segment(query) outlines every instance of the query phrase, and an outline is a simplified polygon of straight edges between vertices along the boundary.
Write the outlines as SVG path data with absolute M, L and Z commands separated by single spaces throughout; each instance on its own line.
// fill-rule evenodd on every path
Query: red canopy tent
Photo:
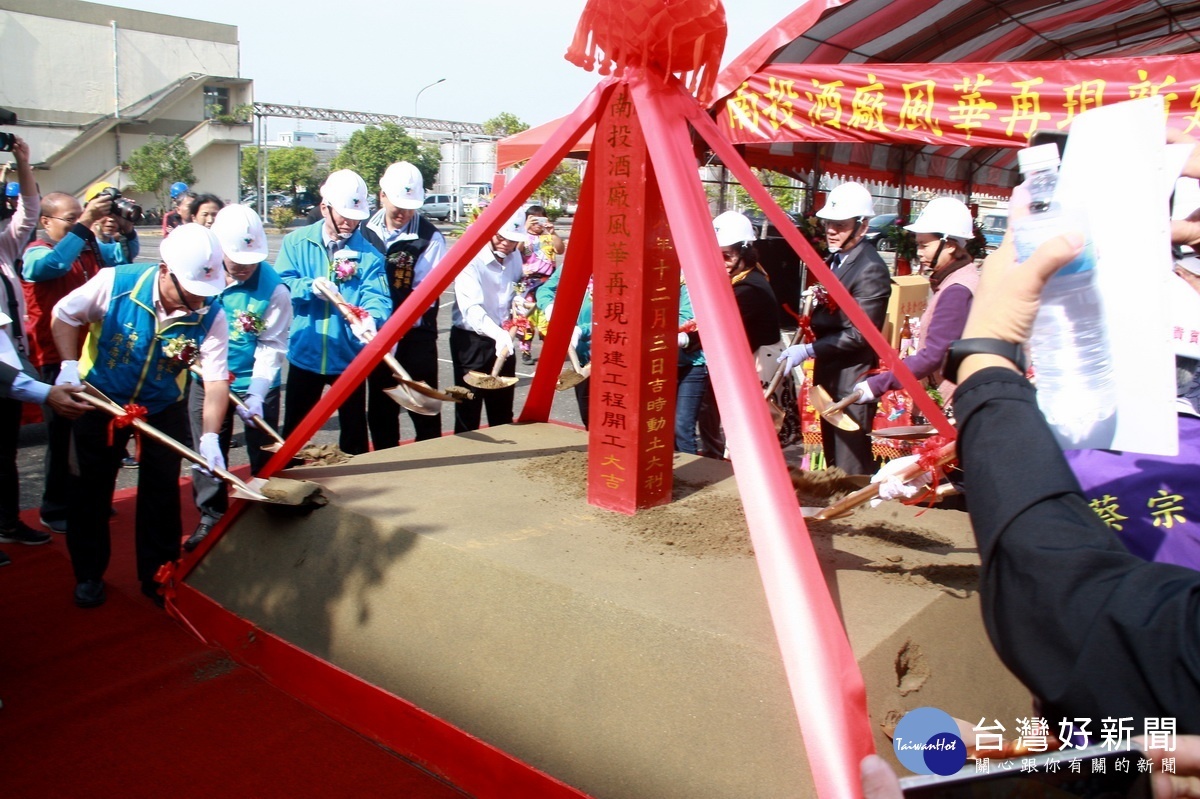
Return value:
M 505 138 L 497 142 L 496 152 L 497 170 L 501 170 L 530 159 L 561 126 L 565 118 L 558 118 Z M 568 153 L 568 157 L 584 158 L 591 149 L 594 126 L 585 132 Z
M 729 64 L 718 77 L 713 110 L 728 140 L 742 147 L 747 161 L 788 174 L 832 172 L 864 179 L 943 190 L 1005 194 L 1016 183 L 1013 149 L 1024 146 L 1033 127 L 1027 119 L 1000 137 L 956 137 L 949 109 L 994 101 L 993 119 L 1007 115 L 1014 97 L 1027 104 L 1019 111 L 1052 114 L 1033 123 L 1051 129 L 1088 107 L 1144 94 L 1162 94 L 1171 104 L 1172 123 L 1184 130 L 1194 125 L 1200 62 L 1197 58 L 1200 8 L 1191 2 L 1143 0 L 1037 0 L 1000 4 L 983 0 L 810 0 L 796 9 Z M 864 125 L 832 124 L 837 102 L 849 119 L 857 102 L 871 102 L 870 88 L 881 83 L 880 96 L 894 116 L 881 115 L 887 134 Z M 906 99 L 930 103 L 932 114 L 915 113 L 902 121 L 895 115 Z M 739 114 L 750 106 L 769 113 L 761 126 L 738 125 Z M 769 130 L 788 113 L 802 125 Z M 934 136 L 925 121 L 946 122 Z M 1024 95 L 1011 83 L 1029 79 Z M 993 74 L 1006 65 L 1012 70 L 1002 79 Z M 933 99 L 919 94 L 928 80 Z

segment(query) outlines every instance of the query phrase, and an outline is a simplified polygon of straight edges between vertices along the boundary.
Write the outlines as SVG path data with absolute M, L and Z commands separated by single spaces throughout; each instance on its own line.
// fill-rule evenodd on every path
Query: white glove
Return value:
M 510 355 L 515 354 L 516 347 L 512 337 L 506 331 L 501 335 L 494 336 L 496 357 L 502 360 L 507 359 Z
M 61 362 L 59 373 L 55 381 L 55 385 L 72 384 L 79 385 L 81 382 L 79 375 L 79 364 L 77 360 L 66 360 Z
M 689 335 L 684 332 L 680 332 L 677 336 L 677 346 L 681 349 L 687 348 L 689 341 Z
M 570 348 L 577 348 L 582 336 L 583 332 L 582 328 L 575 325 L 570 342 Z
M 248 393 L 243 400 L 245 407 L 239 406 L 234 406 L 238 415 L 247 425 L 254 424 L 254 416 L 262 417 L 264 408 L 263 398 L 254 393 Z
M 199 453 L 207 461 L 208 468 L 198 467 L 203 471 L 211 475 L 215 469 L 225 469 L 226 464 L 220 449 L 218 433 L 205 433 L 199 439 Z
M 361 339 L 364 338 L 368 339 L 374 337 L 377 331 L 375 320 L 368 314 L 351 323 L 351 329 L 355 336 Z
M 331 281 L 326 278 L 321 277 L 313 279 L 312 289 L 315 294 L 319 294 L 328 300 L 332 301 L 332 298 L 338 294 L 337 288 Z
M 863 381 L 855 385 L 854 390 L 862 393 L 859 399 L 855 400 L 855 404 L 865 404 L 873 401 L 875 397 L 869 386 L 868 381 Z
M 874 507 L 885 501 L 902 497 L 906 499 L 910 499 L 931 482 L 931 476 L 929 472 L 921 472 L 906 482 L 900 480 L 897 476 L 900 471 L 918 461 L 920 456 L 912 455 L 895 459 L 886 463 L 871 479 L 871 483 L 881 483 L 878 499 L 873 499 L 870 504 Z
M 787 370 L 791 371 L 813 356 L 813 347 L 811 343 L 799 343 L 788 347 L 783 351 L 777 359 L 777 363 L 787 363 Z

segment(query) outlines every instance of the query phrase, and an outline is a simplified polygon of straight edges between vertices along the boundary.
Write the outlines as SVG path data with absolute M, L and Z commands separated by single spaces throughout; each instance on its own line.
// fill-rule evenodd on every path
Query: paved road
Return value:
M 40 506 L 43 478 L 45 438 L 44 424 L 24 425 L 19 440 L 18 465 L 21 482 L 21 509 Z M 452 292 L 448 291 L 441 296 L 439 316 L 439 335 L 440 386 L 452 385 L 452 373 L 448 345 L 448 333 L 451 323 Z M 563 392 L 556 395 L 552 415 L 554 419 L 578 425 L 580 420 L 573 392 Z M 138 261 L 150 263 L 157 259 L 160 237 L 151 231 L 142 236 L 142 250 Z M 527 395 L 534 367 L 519 365 L 517 374 L 520 379 L 517 389 L 516 408 L 518 413 Z M 333 443 L 337 441 L 338 427 L 335 415 L 313 439 L 315 443 Z M 269 261 L 273 262 L 277 255 L 283 236 L 279 234 L 268 234 Z M 136 470 L 124 469 L 118 479 L 118 488 L 136 485 Z M 450 403 L 443 405 L 443 431 L 453 432 L 453 410 Z M 230 466 L 245 464 L 247 459 L 244 448 L 235 447 L 231 452 Z M 412 437 L 413 431 L 406 412 L 402 412 L 401 437 Z M 239 420 L 235 425 L 235 433 L 240 432 L 241 424 Z M 540 349 L 540 343 L 535 343 L 535 357 Z M 234 444 L 240 444 L 241 435 L 236 435 Z M 445 226 L 444 231 L 449 235 L 453 229 Z

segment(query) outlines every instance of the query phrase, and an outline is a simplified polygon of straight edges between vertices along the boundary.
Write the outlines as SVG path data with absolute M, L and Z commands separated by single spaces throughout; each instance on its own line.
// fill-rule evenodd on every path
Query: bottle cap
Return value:
M 1056 169 L 1060 162 L 1057 144 L 1052 143 L 1026 148 L 1018 151 L 1018 163 L 1020 172 L 1024 174 L 1047 169 Z

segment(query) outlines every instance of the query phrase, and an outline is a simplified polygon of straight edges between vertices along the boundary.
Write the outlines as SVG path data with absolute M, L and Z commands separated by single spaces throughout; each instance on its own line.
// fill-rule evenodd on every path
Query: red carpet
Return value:
M 43 546 L 2 545 L 14 563 L 0 570 L 0 701 L 0 793 L 6 797 L 88 796 L 255 797 L 405 797 L 436 799 L 466 795 L 281 692 L 216 649 L 205 647 L 140 593 L 133 562 L 133 495 L 128 491 L 115 502 L 120 515 L 113 519 L 113 561 L 106 576 L 108 602 L 98 609 L 77 609 L 71 600 L 74 582 L 62 535 Z M 183 485 L 186 532 L 195 526 L 189 486 Z M 27 512 L 24 521 L 36 526 L 36 513 Z

